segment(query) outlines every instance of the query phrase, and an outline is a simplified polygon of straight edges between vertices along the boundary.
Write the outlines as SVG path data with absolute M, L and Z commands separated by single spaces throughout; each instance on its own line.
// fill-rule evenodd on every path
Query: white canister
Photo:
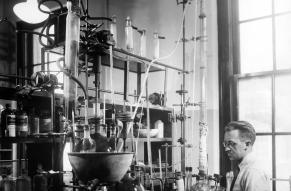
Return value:
M 159 130 L 157 136 L 157 138 L 164 138 L 164 124 L 161 120 L 157 120 L 154 125 L 155 129 L 158 129 Z

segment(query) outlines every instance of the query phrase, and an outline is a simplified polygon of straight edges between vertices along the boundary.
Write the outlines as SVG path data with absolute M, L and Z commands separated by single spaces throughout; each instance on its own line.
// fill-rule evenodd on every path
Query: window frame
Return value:
M 275 78 L 280 75 L 291 74 L 291 69 L 285 69 L 277 70 L 276 65 L 276 49 L 275 45 L 276 41 L 275 27 L 275 17 L 291 13 L 291 11 L 280 13 L 275 13 L 274 6 L 275 0 L 272 0 L 272 15 L 265 16 L 254 19 L 239 21 L 239 5 L 238 0 L 217 0 L 218 24 L 218 32 L 219 78 L 219 85 L 220 89 L 219 96 L 219 104 L 220 134 L 219 134 L 221 146 L 220 147 L 220 173 L 223 174 L 230 170 L 233 165 L 228 159 L 222 146 L 224 135 L 224 127 L 229 121 L 238 120 L 239 112 L 238 93 L 238 80 L 256 77 L 268 76 L 271 77 L 272 105 L 272 131 L 264 133 L 257 133 L 257 136 L 265 136 L 267 135 L 272 137 L 272 177 L 276 179 L 276 135 L 291 135 L 291 132 L 275 132 L 275 116 L 276 112 L 275 93 Z M 273 62 L 273 70 L 271 71 L 248 73 L 241 74 L 240 69 L 240 51 L 239 24 L 268 17 L 272 17 L 272 30 Z M 276 183 L 274 180 L 272 184 L 273 191 L 276 191 Z

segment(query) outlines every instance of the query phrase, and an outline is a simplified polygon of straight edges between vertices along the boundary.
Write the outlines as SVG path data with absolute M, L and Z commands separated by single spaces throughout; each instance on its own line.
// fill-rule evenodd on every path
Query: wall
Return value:
M 134 25 L 139 28 L 146 29 L 147 37 L 147 56 L 152 59 L 153 51 L 153 46 L 152 39 L 153 32 L 157 32 L 167 38 L 161 41 L 160 56 L 164 56 L 170 53 L 175 46 L 180 31 L 182 16 L 182 9 L 181 5 L 177 6 L 176 1 L 162 0 L 108 0 L 108 7 L 107 11 L 109 16 L 116 15 L 118 27 L 118 46 L 124 49 L 124 29 L 126 16 L 130 16 Z M 218 118 L 218 79 L 217 30 L 216 1 L 206 0 L 207 29 L 208 40 L 207 65 L 208 63 L 206 84 L 207 92 L 207 103 L 208 125 L 209 130 L 208 135 L 208 146 L 209 174 L 219 173 L 219 150 L 218 131 L 219 127 Z M 193 72 L 186 76 L 186 88 L 189 92 L 186 97 L 189 97 L 191 102 L 200 102 L 199 96 L 200 92 L 199 81 L 199 54 L 194 54 L 195 50 L 195 43 L 191 41 L 186 43 L 186 50 L 185 54 L 186 62 L 186 69 Z M 193 166 L 196 173 L 198 165 L 198 142 L 199 128 L 198 124 L 199 118 L 199 108 L 187 108 L 187 112 L 192 118 L 186 120 L 186 132 L 188 143 L 193 144 L 193 148 L 186 151 L 186 166 Z M 199 35 L 199 25 L 197 8 L 194 0 L 187 9 L 186 20 L 186 38 L 190 38 Z M 169 94 L 169 101 L 168 106 L 172 106 L 172 104 L 180 103 L 180 97 L 175 93 L 180 87 L 182 80 L 182 76 L 175 71 L 170 69 L 168 79 L 169 81 L 167 89 Z M 175 53 L 170 58 L 160 61 L 166 64 L 182 68 L 182 47 L 180 43 Z M 160 74 L 153 73 L 149 81 L 150 93 L 158 89 L 162 89 L 163 81 Z M 176 141 L 180 136 L 180 124 L 176 123 L 174 138 Z M 180 149 L 175 149 L 173 157 L 178 164 L 181 160 L 179 155 Z M 135 53 L 138 53 L 139 44 L 138 35 L 135 35 L 135 45 L 134 47 Z M 175 108 L 178 112 L 180 108 Z M 196 30 L 194 25 L 196 21 Z M 175 167 L 179 168 L 179 164 Z
M 13 27 L 6 22 L 2 22 L 0 25 L 0 74 L 6 74 L 15 75 L 16 73 L 16 34 L 13 28 Z M 15 26 L 16 17 L 15 16 L 12 12 L 12 7 L 14 2 L 10 1 L 0 0 L 0 18 L 5 18 L 5 17 Z M 13 83 L 15 83 L 15 80 L 10 81 L 4 80 L 0 82 L 0 87 L 14 87 Z

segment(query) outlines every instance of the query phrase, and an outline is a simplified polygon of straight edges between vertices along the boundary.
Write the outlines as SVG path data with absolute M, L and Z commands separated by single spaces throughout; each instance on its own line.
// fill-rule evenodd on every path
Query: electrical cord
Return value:
M 59 0 L 40 0 L 38 5 L 38 9 L 42 12 L 46 14 L 49 14 L 49 16 L 41 30 L 40 33 L 47 35 L 45 36 L 48 42 L 48 44 L 46 44 L 43 40 L 43 36 L 39 36 L 39 42 L 43 47 L 48 48 L 52 48 L 56 46 L 56 41 L 51 37 L 55 37 L 56 34 L 50 34 L 50 28 L 52 25 L 52 20 L 56 17 L 57 17 L 64 13 L 63 12 L 64 8 L 62 4 Z M 60 8 L 58 9 L 62 11 L 60 13 L 52 11 L 46 11 L 41 9 L 41 5 L 47 2 L 56 2 Z

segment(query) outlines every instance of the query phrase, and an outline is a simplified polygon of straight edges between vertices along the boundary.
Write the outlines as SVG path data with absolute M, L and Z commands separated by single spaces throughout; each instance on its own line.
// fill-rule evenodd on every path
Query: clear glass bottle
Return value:
M 160 57 L 159 53 L 160 55 L 160 49 L 159 51 L 160 47 L 159 38 L 159 34 L 156 32 L 155 31 L 153 38 L 154 38 L 153 41 L 154 46 L 153 51 L 154 49 L 153 58 L 156 59 Z
M 139 33 L 141 33 L 140 42 L 140 56 L 145 57 L 146 57 L 146 30 L 143 30 Z
M 189 177 L 189 167 L 185 167 L 185 191 L 189 191 L 189 183 L 188 185 Z
M 192 178 L 192 167 L 189 167 L 188 169 L 189 171 L 187 179 L 187 186 L 186 191 L 191 191 L 192 183 L 193 185 Z
M 96 143 L 90 136 L 90 129 L 88 125 L 85 125 L 84 128 L 84 136 L 81 142 L 82 142 L 82 144 L 80 152 L 95 152 L 96 148 Z
M 177 191 L 185 191 L 185 187 L 184 182 L 182 175 L 182 173 L 180 172 L 176 172 L 176 179 Z
M 133 33 L 132 22 L 129 16 L 126 19 L 125 34 L 125 46 L 126 50 L 128 50 L 130 52 L 134 51 L 133 50 Z
M 211 191 L 211 187 L 209 183 L 209 180 L 205 177 L 200 177 L 199 181 L 198 179 L 195 185 L 194 184 L 191 190 L 192 191 Z
M 117 31 L 116 22 L 117 18 L 114 14 L 111 18 L 112 20 L 110 24 L 110 31 L 112 35 L 114 41 L 114 45 L 117 47 Z

